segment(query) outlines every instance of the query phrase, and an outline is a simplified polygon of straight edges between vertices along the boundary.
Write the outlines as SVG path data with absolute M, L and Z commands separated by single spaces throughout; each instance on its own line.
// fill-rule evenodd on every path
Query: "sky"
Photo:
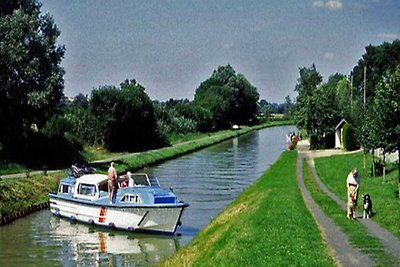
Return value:
M 269 102 L 283 103 L 286 96 L 294 100 L 297 95 L 294 90 L 301 67 L 309 67 L 314 64 L 325 80 L 331 75 L 337 73 L 348 75 L 365 52 L 365 47 L 370 44 L 377 45 L 400 38 L 400 0 L 196 0 L 42 0 L 42 12 L 50 12 L 61 33 L 57 43 L 65 46 L 66 50 L 62 65 L 65 70 L 64 95 L 72 97 L 82 93 L 90 96 L 91 90 L 107 85 L 117 86 L 126 79 L 134 79 L 143 86 L 151 99 L 165 101 L 171 98 L 193 100 L 197 88 L 220 66 L 230 64 L 236 72 L 242 74 L 256 87 L 261 99 L 265 99 Z

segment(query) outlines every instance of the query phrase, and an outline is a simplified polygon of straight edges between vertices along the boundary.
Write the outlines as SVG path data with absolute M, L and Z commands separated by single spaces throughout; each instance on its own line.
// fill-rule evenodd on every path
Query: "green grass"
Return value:
M 369 193 L 373 202 L 373 211 L 375 213 L 372 219 L 399 238 L 400 238 L 400 200 L 398 197 L 398 170 L 394 169 L 384 177 L 371 177 L 369 173 L 372 160 L 371 155 L 366 155 L 366 170 L 363 169 L 364 163 L 364 153 L 357 153 L 357 154 L 334 156 L 315 159 L 316 168 L 319 176 L 329 189 L 344 201 L 346 201 L 346 188 L 345 184 L 346 178 L 352 167 L 357 167 L 361 178 L 361 182 L 359 192 L 358 214 L 361 214 L 361 194 Z
M 89 162 L 98 160 L 110 158 L 120 156 L 126 154 L 126 152 L 114 153 L 107 150 L 101 147 L 87 146 L 89 147 L 85 147 L 82 153 L 83 158 L 87 161 Z
M 59 179 L 65 175 L 64 171 L 59 173 L 48 175 L 39 175 L 22 178 L 13 178 L 0 180 L 0 221 L 3 216 L 11 214 L 24 208 L 26 208 L 34 204 L 42 203 L 48 201 L 48 193 L 57 189 Z
M 175 133 L 168 135 L 168 139 L 171 144 L 173 145 L 192 140 L 206 137 L 210 135 L 212 135 L 212 133 L 204 133 L 197 132 L 193 133 L 181 134 Z
M 304 203 L 296 181 L 296 165 L 297 151 L 288 151 L 283 153 L 276 163 L 270 167 L 256 183 L 249 188 L 221 213 L 204 229 L 196 236 L 188 246 L 180 250 L 176 256 L 160 264 L 164 266 L 334 266 L 333 261 L 328 252 L 320 233 L 312 217 Z
M 385 252 L 382 245 L 378 239 L 369 235 L 366 227 L 357 221 L 348 220 L 346 216 L 346 211 L 342 210 L 336 203 L 321 190 L 316 182 L 313 178 L 308 164 L 304 161 L 303 164 L 303 175 L 306 186 L 315 202 L 320 206 L 326 215 L 333 219 L 334 223 L 337 225 L 347 234 L 352 245 L 359 248 L 373 259 L 374 259 L 378 266 L 398 266 L 399 263 L 396 258 Z M 342 187 L 345 187 L 345 182 L 341 182 Z
M 26 172 L 27 170 L 24 166 L 14 163 L 12 163 L 8 161 L 0 160 L 0 175 L 9 174 L 19 173 L 22 172 Z

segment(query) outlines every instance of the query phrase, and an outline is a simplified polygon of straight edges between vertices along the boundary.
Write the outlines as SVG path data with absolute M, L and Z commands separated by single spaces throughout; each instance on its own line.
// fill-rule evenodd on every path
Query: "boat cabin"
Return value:
M 167 203 L 173 203 L 176 201 L 176 197 L 172 192 L 161 189 L 157 177 L 150 177 L 144 173 L 136 173 L 129 176 L 133 181 L 134 187 L 120 188 L 118 191 L 118 202 L 122 204 L 135 204 L 152 203 L 156 204 Z M 100 199 L 108 199 L 108 176 L 104 174 L 87 174 L 78 178 L 70 176 L 60 181 L 60 183 L 57 194 L 65 197 L 92 201 L 96 201 Z M 117 178 L 120 182 L 128 177 L 124 175 Z

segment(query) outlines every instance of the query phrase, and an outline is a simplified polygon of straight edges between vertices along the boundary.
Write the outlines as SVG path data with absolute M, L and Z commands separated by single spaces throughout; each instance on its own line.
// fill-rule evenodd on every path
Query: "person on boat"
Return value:
M 110 166 L 108 170 L 108 185 L 109 199 L 110 203 L 115 203 L 117 191 L 117 178 L 118 178 L 116 170 L 114 166 L 114 162 L 111 162 Z
M 119 183 L 119 188 L 124 188 L 128 187 L 127 177 L 126 179 L 124 176 L 123 180 Z
M 128 171 L 127 173 L 128 181 L 128 187 L 133 187 L 134 185 L 134 179 L 132 177 L 132 173 Z

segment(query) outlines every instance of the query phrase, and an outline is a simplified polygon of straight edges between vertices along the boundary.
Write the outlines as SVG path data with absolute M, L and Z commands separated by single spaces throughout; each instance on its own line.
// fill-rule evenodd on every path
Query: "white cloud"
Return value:
M 343 5 L 342 2 L 342 0 L 334 0 L 324 1 L 326 2 L 319 0 L 313 2 L 312 7 L 322 8 L 326 8 L 332 10 L 334 10 L 341 9 Z
M 327 2 L 326 2 L 325 6 L 329 9 L 333 10 L 340 9 L 342 8 L 342 4 L 341 0 L 331 0 Z
M 378 37 L 383 39 L 388 40 L 400 39 L 400 35 L 398 34 L 393 33 L 389 33 L 385 32 L 387 33 L 382 33 L 378 34 Z
M 321 8 L 324 7 L 324 2 L 322 1 L 314 1 L 312 6 L 315 7 Z
M 335 56 L 334 53 L 330 52 L 326 52 L 324 55 L 324 59 L 330 60 L 334 59 Z

